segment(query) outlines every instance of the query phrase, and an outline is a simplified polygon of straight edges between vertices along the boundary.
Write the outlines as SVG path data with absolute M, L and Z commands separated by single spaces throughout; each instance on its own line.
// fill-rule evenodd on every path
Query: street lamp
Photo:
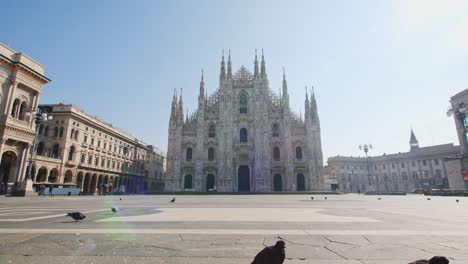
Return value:
M 368 184 L 371 185 L 372 185 L 372 176 L 370 174 L 369 160 L 368 153 L 372 148 L 372 145 L 370 144 L 366 144 L 362 145 L 359 145 L 359 149 L 363 151 L 364 151 L 366 157 L 366 161 L 368 176 Z
M 462 102 L 452 107 L 450 107 L 447 112 L 447 116 L 451 116 L 454 115 L 456 119 L 458 119 L 463 129 L 463 138 L 462 136 L 463 148 L 465 154 L 467 152 L 466 145 L 466 132 L 465 120 L 468 114 L 468 110 L 464 102 Z
M 32 149 L 31 153 L 30 151 L 29 167 L 26 173 L 26 177 L 21 185 L 20 191 L 26 196 L 28 192 L 32 193 L 33 192 L 32 187 L 32 179 L 31 175 L 32 173 L 33 157 L 36 153 L 36 148 L 37 138 L 39 130 L 40 124 L 49 120 L 53 120 L 53 117 L 48 115 L 47 113 L 43 113 L 39 110 L 34 110 L 30 110 L 26 112 L 26 117 L 30 118 L 28 117 L 34 116 L 34 121 L 36 126 L 35 128 L 35 132 L 33 140 Z

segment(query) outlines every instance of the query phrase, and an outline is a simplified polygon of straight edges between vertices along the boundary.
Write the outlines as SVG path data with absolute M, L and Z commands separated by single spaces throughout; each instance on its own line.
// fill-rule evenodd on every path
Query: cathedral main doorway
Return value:
M 248 166 L 246 165 L 241 165 L 238 170 L 238 191 L 241 192 L 249 192 L 250 190 L 250 171 Z
M 282 191 L 282 186 L 281 175 L 279 174 L 275 174 L 274 177 L 274 191 Z
M 214 189 L 215 179 L 214 180 L 214 175 L 212 174 L 208 174 L 207 177 L 207 187 L 206 191 L 209 191 Z

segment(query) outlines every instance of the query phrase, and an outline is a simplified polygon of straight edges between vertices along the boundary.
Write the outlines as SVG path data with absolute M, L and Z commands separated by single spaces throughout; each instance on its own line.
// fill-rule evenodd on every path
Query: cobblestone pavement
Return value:
M 215 263 L 250 263 L 257 252 L 267 245 L 273 245 L 279 238 L 286 241 L 286 263 L 387 264 L 405 263 L 422 258 L 428 258 L 434 255 L 445 255 L 454 263 L 468 263 L 468 197 L 426 197 L 421 195 L 391 196 L 362 196 L 349 194 L 339 195 L 316 195 L 312 201 L 310 195 L 178 195 L 174 204 L 167 202 L 174 196 L 131 196 L 0 198 L 0 263 Z M 76 222 L 63 215 L 71 211 L 82 211 L 88 216 L 83 222 Z M 112 214 L 110 207 L 117 207 L 119 212 Z

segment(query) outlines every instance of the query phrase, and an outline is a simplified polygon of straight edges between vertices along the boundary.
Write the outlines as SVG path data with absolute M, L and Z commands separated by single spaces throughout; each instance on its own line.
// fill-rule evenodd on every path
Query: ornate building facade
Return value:
M 410 138 L 410 151 L 369 157 L 353 157 L 337 156 L 328 158 L 328 175 L 332 178 L 336 178 L 338 183 L 339 190 L 349 192 L 356 192 L 377 191 L 381 192 L 398 191 L 403 191 L 408 192 L 415 188 L 425 189 L 440 188 L 444 189 L 449 188 L 454 188 L 454 183 L 450 176 L 450 170 L 447 165 L 447 158 L 456 155 L 460 152 L 460 146 L 456 146 L 452 144 L 446 144 L 423 147 L 419 147 L 419 144 L 413 131 L 411 129 Z
M 87 194 L 108 193 L 115 192 L 140 193 L 162 191 L 163 187 L 162 177 L 165 172 L 165 158 L 162 152 L 154 146 L 149 145 L 121 130 L 88 114 L 74 105 L 52 104 L 50 105 L 38 105 L 42 112 L 48 113 L 53 119 L 41 124 L 38 131 L 36 154 L 33 159 L 32 178 L 35 184 L 75 185 L 80 188 L 81 192 Z
M 0 193 L 12 193 L 15 185 L 23 181 L 26 171 L 27 161 L 34 137 L 35 133 L 34 117 L 27 113 L 37 108 L 39 97 L 42 91 L 42 86 L 51 81 L 45 75 L 45 67 L 23 53 L 19 53 L 0 43 L 0 110 L 1 114 L 0 123 L 0 152 L 1 156 L 0 169 Z
M 184 111 L 182 93 L 178 101 L 175 93 L 173 98 L 169 123 L 169 131 L 165 191 L 188 191 L 253 192 L 322 190 L 323 184 L 323 161 L 321 145 L 320 124 L 314 93 L 309 100 L 306 90 L 304 119 L 291 111 L 286 78 L 283 70 L 282 94 L 276 96 L 270 89 L 263 53 L 260 65 L 255 54 L 253 75 L 243 66 L 233 75 L 230 53 L 226 65 L 223 53 L 220 70 L 219 87 L 210 95 L 205 94 L 203 71 L 199 88 L 198 107 L 194 113 L 184 118 Z

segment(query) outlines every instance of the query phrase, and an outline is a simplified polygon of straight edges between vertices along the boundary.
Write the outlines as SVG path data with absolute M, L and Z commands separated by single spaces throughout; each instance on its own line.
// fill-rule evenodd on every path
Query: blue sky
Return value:
M 321 121 L 324 158 L 336 155 L 361 155 L 357 145 L 371 142 L 374 146 L 373 155 L 407 151 L 409 147 L 410 126 L 414 129 L 421 146 L 445 143 L 457 143 L 454 121 L 446 116 L 450 96 L 468 87 L 468 2 L 424 0 L 404 1 L 140 1 L 18 1 L 2 2 L 2 24 L 0 28 L 0 41 L 17 51 L 26 53 L 43 64 L 52 83 L 44 87 L 40 103 L 71 103 L 151 144 L 156 145 L 166 152 L 168 123 L 173 88 L 183 88 L 184 104 L 191 113 L 196 108 L 201 68 L 205 69 L 205 82 L 209 93 L 217 88 L 221 49 L 231 49 L 233 67 L 236 71 L 241 65 L 253 69 L 254 49 L 264 49 L 271 89 L 277 91 L 281 87 L 282 67 L 286 68 L 291 107 L 298 113 L 304 104 L 304 85 L 315 87 Z

